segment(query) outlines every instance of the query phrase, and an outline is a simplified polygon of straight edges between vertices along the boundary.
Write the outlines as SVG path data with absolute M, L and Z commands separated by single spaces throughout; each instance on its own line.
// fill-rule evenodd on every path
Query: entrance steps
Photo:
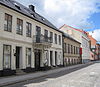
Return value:
M 16 69 L 16 75 L 19 75 L 26 74 L 23 70 L 19 69 Z

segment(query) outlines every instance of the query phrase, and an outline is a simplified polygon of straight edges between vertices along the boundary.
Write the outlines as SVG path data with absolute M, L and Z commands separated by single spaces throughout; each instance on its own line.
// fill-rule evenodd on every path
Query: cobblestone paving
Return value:
M 76 71 L 68 74 L 66 74 L 62 76 L 58 77 L 53 77 L 55 78 L 51 77 L 46 77 L 45 79 L 45 77 L 38 79 L 36 80 L 38 81 L 32 82 L 32 81 L 28 83 L 23 85 L 24 84 L 20 85 L 17 85 L 17 84 L 12 87 L 100 87 L 100 63 L 96 63 L 92 65 L 82 69 Z

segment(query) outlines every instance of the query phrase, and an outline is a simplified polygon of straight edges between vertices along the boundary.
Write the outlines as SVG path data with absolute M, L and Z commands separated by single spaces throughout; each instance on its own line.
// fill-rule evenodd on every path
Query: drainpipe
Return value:
M 62 34 L 62 46 L 63 58 L 63 67 L 64 65 L 64 36 Z

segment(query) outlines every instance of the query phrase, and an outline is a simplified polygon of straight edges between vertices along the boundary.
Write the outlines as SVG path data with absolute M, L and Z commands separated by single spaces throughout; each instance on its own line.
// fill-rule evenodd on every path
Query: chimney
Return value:
M 34 13 L 35 11 L 35 6 L 31 5 L 29 5 L 29 7 Z

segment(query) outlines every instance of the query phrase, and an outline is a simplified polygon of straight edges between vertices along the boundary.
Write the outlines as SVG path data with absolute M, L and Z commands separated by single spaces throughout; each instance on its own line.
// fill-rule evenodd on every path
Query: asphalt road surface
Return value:
M 69 73 L 68 72 L 70 71 L 65 71 L 50 75 L 49 75 L 42 77 L 32 80 L 26 81 L 21 83 L 17 83 L 12 85 L 6 86 L 4 87 L 100 87 L 100 62 L 98 62 L 94 64 L 89 66 L 73 72 Z

